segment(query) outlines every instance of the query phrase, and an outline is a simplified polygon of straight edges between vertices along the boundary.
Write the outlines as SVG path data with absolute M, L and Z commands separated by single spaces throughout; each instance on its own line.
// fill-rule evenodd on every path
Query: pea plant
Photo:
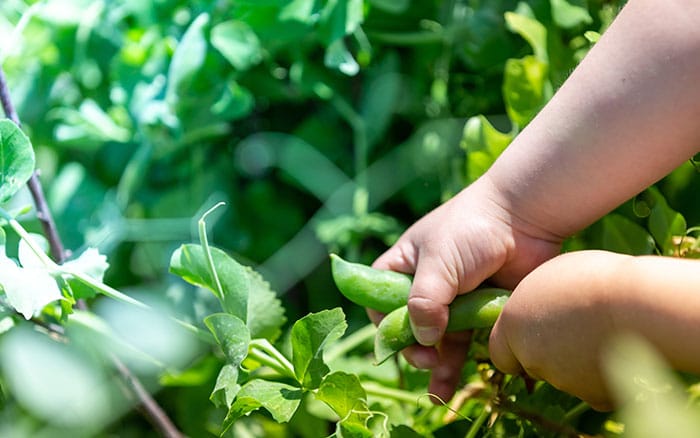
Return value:
M 412 279 L 404 274 L 377 271 L 367 266 L 415 220 L 478 178 L 532 119 L 609 25 L 624 1 L 580 0 L 435 0 L 418 2 L 377 0 L 5 0 L 0 3 L 0 98 L 5 117 L 0 125 L 0 436 L 304 437 L 468 437 L 695 436 L 700 385 L 696 376 L 670 372 L 652 349 L 634 338 L 621 342 L 609 364 L 614 393 L 625 403 L 617 412 L 601 413 L 544 382 L 500 373 L 489 361 L 487 335 L 510 291 L 486 288 L 458 299 L 451 307 L 454 321 L 467 322 L 469 350 L 455 397 L 443 401 L 428 392 L 428 373 L 411 367 L 398 351 L 413 342 L 405 306 Z M 564 243 L 564 251 L 593 248 L 633 254 L 700 258 L 697 160 L 692 160 Z M 379 328 L 369 323 L 365 306 L 388 314 Z

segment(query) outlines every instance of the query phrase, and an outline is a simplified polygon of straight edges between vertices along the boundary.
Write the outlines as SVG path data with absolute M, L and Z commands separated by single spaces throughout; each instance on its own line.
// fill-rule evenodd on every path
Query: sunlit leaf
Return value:
M 277 422 L 288 422 L 296 411 L 302 399 L 303 391 L 297 387 L 292 386 L 284 383 L 257 379 L 247 383 L 241 388 L 235 401 L 231 407 L 225 419 L 222 427 L 225 432 L 237 419 L 254 411 L 262 407 L 266 409 Z
M 35 164 L 34 152 L 30 140 L 22 131 L 19 127 L 9 120 L 0 120 L 0 202 L 6 202 L 24 185 L 31 176 L 34 170 Z
M 336 308 L 331 310 L 324 310 L 320 312 L 310 314 L 300 319 L 293 325 L 291 333 L 292 351 L 292 361 L 298 381 L 308 388 L 318 388 L 322 378 L 330 371 L 323 359 L 324 349 L 331 343 L 339 339 L 343 334 L 347 327 L 342 309 Z
M 503 93 L 507 112 L 512 121 L 522 128 L 533 119 L 549 98 L 549 85 L 547 75 L 548 66 L 534 56 L 527 56 L 521 59 L 509 59 L 506 63 L 503 87 Z
M 28 320 L 37 314 L 48 304 L 62 298 L 62 294 L 55 280 L 45 268 L 25 268 L 19 267 L 7 259 L 0 267 L 0 285 L 7 297 L 8 303 Z
M 258 63 L 262 60 L 262 48 L 259 40 L 252 28 L 242 21 L 234 20 L 224 22 L 220 23 L 213 27 L 211 33 L 211 44 L 238 70 L 246 70 Z

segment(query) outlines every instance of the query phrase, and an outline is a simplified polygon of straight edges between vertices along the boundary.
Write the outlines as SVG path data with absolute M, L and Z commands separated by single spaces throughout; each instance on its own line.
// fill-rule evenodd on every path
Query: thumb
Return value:
M 411 291 L 408 301 L 408 308 L 412 329 L 417 340 L 421 345 L 430 346 L 437 344 L 443 336 L 446 328 L 449 316 L 448 306 L 456 296 L 458 292 L 459 281 L 451 275 L 439 257 L 421 257 L 418 262 Z

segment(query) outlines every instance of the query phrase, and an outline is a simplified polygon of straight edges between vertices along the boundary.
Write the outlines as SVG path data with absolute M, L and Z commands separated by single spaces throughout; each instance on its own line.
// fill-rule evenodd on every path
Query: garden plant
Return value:
M 700 378 L 670 370 L 657 353 L 638 338 L 622 339 L 605 364 L 620 408 L 603 413 L 542 381 L 500 373 L 488 360 L 488 332 L 511 292 L 486 285 L 452 303 L 450 329 L 467 331 L 471 344 L 458 392 L 448 401 L 427 392 L 428 374 L 410 366 L 398 351 L 414 342 L 405 311 L 411 276 L 368 267 L 407 226 L 478 178 L 538 112 L 609 25 L 624 2 L 613 0 L 2 0 L 0 10 L 0 236 L 0 437 L 164 436 L 171 437 L 463 437 L 696 436 L 700 428 Z M 693 159 L 564 243 L 563 251 L 598 248 L 628 254 L 700 258 L 696 224 L 700 224 L 700 175 Z M 365 306 L 389 314 L 378 328 L 369 321 Z

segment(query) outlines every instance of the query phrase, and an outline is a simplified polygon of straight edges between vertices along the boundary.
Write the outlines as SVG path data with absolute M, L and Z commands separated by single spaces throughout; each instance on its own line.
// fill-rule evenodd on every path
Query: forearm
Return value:
M 619 296 L 609 298 L 613 307 L 621 310 L 610 316 L 616 329 L 632 331 L 641 335 L 652 343 L 676 369 L 700 374 L 700 285 L 698 274 L 700 270 L 700 261 L 652 256 L 629 258 L 623 265 L 622 274 L 619 279 L 626 287 Z
M 696 152 L 700 143 L 700 87 L 697 83 L 700 72 L 700 2 L 632 0 L 545 108 L 523 131 L 486 174 L 485 178 L 495 186 L 508 210 L 560 237 L 565 237 L 581 229 L 668 173 Z

